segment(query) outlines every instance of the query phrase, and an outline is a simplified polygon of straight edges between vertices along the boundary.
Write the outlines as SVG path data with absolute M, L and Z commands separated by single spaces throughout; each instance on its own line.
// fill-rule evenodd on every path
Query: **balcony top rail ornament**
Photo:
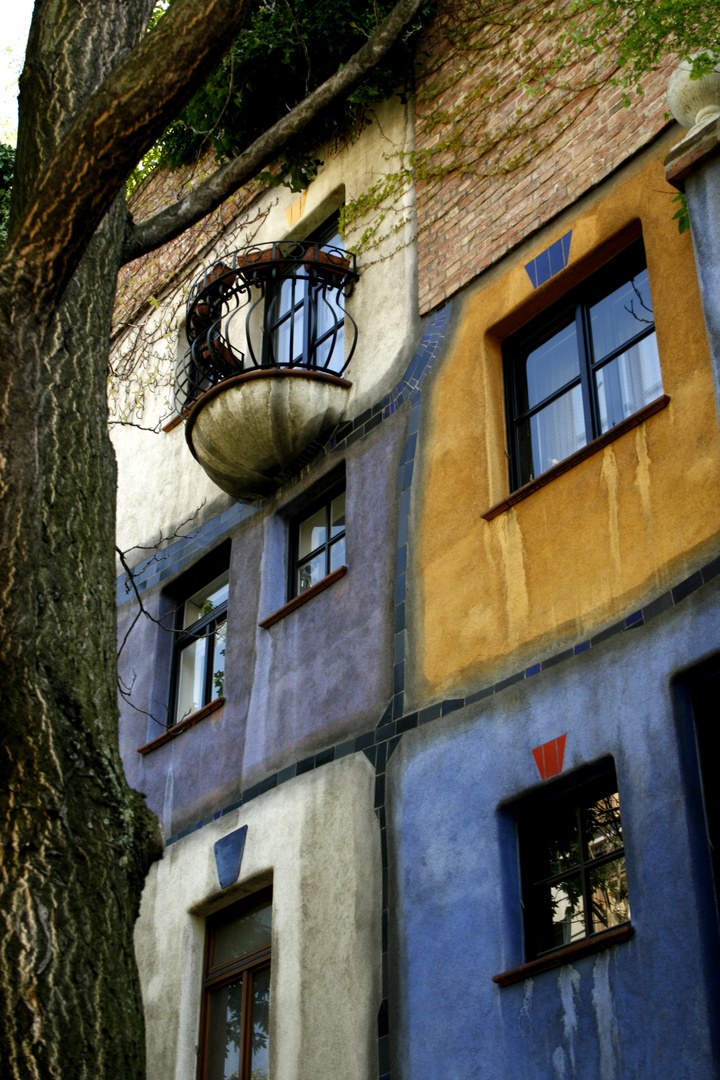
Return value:
M 310 241 L 291 240 L 250 245 L 222 256 L 199 276 L 191 288 L 187 303 L 185 327 L 189 348 L 178 365 L 175 381 L 175 403 L 178 413 L 185 416 L 202 395 L 229 378 L 255 370 L 295 368 L 341 377 L 350 362 L 357 339 L 357 326 L 343 305 L 358 279 L 355 256 L 341 248 Z

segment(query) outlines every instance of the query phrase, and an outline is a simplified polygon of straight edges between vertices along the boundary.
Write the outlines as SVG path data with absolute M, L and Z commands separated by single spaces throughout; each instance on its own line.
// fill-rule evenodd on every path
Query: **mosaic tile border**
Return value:
M 394 718 L 394 699 L 388 706 L 378 724 L 361 735 L 331 745 L 269 776 L 242 792 L 240 796 L 227 806 L 167 839 L 165 843 L 169 846 L 218 819 L 240 808 L 266 792 L 294 778 L 355 753 L 363 752 L 376 769 L 376 809 L 384 805 L 384 780 L 380 782 L 387 763 L 404 733 L 427 724 L 480 701 L 566 661 L 575 660 L 617 634 L 640 629 L 671 608 L 676 606 L 696 591 L 720 576 L 720 556 L 644 607 L 592 637 L 465 697 L 444 699 L 419 710 Z
M 142 593 L 156 585 L 179 574 L 187 565 L 202 553 L 216 546 L 228 531 L 257 512 L 257 505 L 236 504 L 215 517 L 170 543 L 133 569 L 133 575 L 138 592 Z M 136 597 L 128 574 L 124 572 L 116 579 L 117 607 Z

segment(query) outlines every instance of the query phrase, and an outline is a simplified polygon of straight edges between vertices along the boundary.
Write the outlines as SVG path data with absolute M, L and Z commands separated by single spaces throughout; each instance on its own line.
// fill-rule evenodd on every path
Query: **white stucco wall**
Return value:
M 396 204 L 381 207 L 386 214 L 378 235 L 386 235 L 376 246 L 358 254 L 359 281 L 346 307 L 359 328 L 355 354 L 344 376 L 353 383 L 345 415 L 349 419 L 376 403 L 397 382 L 413 352 L 419 332 L 414 235 L 414 191 L 409 187 Z M 203 261 L 203 266 L 248 243 L 306 237 L 345 202 L 358 197 L 399 166 L 412 145 L 412 115 L 397 97 L 379 106 L 360 136 L 351 145 L 319 154 L 325 161 L 303 197 L 281 187 L 265 192 L 252 207 L 247 219 L 239 220 Z M 194 526 L 230 505 L 230 501 L 207 477 L 186 446 L 183 425 L 169 432 L 142 430 L 136 426 L 112 426 L 111 434 L 118 462 L 118 544 L 124 551 L 134 544 L 154 542 L 162 532 L 164 537 L 200 507 Z M 170 418 L 171 383 L 184 323 L 184 300 L 192 282 L 190 278 L 164 297 L 158 282 L 159 305 L 147 319 L 148 328 L 162 324 L 166 335 L 150 349 L 146 371 L 136 373 L 133 387 L 142 387 L 143 381 L 160 385 L 145 391 L 143 413 L 130 418 L 145 429 Z M 354 246 L 375 212 L 347 233 L 346 246 Z
M 195 1080 L 206 916 L 273 881 L 272 968 L 270 998 L 270 1077 L 277 1080 L 371 1080 L 377 1073 L 376 1018 L 381 996 L 381 876 L 379 830 L 373 807 L 374 773 L 364 755 L 354 755 L 292 780 L 171 846 L 148 876 L 135 937 L 145 1010 L 147 1039 L 147 1076 L 171 1080 Z M 219 888 L 214 857 L 214 842 L 246 824 L 248 830 L 239 882 L 225 890 Z

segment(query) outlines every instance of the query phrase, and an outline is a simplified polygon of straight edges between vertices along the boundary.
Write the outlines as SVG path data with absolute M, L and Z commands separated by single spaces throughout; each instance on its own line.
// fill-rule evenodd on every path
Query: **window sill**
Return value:
M 218 697 L 170 728 L 155 739 L 138 748 L 137 752 L 144 755 L 152 751 L 181 734 L 224 705 L 225 697 Z
M 630 922 L 575 943 L 553 953 L 545 955 L 515 968 L 494 976 L 492 981 L 501 986 L 507 986 L 572 962 L 582 957 L 593 954 L 628 940 L 635 934 L 635 929 Z
M 258 623 L 259 628 L 267 629 L 320 593 L 333 584 L 347 573 L 347 566 L 341 566 L 313 586 L 294 598 L 263 620 Z
M 163 433 L 168 433 L 175 429 L 183 421 L 184 417 L 180 414 L 176 414 L 169 422 L 164 425 L 161 429 Z
M 484 520 L 489 521 L 552 481 L 558 476 L 572 469 L 579 463 L 597 452 L 630 430 L 638 426 L 651 416 L 665 408 L 671 400 L 668 395 L 663 395 L 641 409 L 537 477 L 516 490 L 481 514 Z

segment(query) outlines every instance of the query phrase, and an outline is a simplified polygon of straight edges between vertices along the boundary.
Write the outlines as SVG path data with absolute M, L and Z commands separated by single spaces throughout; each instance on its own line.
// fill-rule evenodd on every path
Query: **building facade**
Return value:
M 377 203 L 390 228 L 352 256 L 367 220 L 337 236 L 337 214 L 431 140 L 421 72 L 417 107 L 388 101 L 354 144 L 329 154 L 307 193 L 255 190 L 192 251 L 145 321 L 172 324 L 166 364 L 180 357 L 175 399 L 146 379 L 142 426 L 117 429 L 119 542 L 134 573 L 118 577 L 123 698 L 120 735 L 125 772 L 161 820 L 167 849 L 148 877 L 135 939 L 147 1021 L 148 1075 L 176 1080 L 387 1080 L 714 1077 L 720 1062 L 716 1021 L 720 944 L 712 839 L 718 838 L 709 759 L 720 677 L 720 429 L 713 379 L 718 366 L 718 120 L 712 117 L 691 133 L 663 119 L 667 73 L 656 77 L 641 108 L 623 112 L 608 85 L 558 140 L 537 146 L 512 171 L 440 172 Z M 672 200 L 684 186 L 694 233 L 678 233 Z M 430 33 L 440 66 L 454 59 Z

